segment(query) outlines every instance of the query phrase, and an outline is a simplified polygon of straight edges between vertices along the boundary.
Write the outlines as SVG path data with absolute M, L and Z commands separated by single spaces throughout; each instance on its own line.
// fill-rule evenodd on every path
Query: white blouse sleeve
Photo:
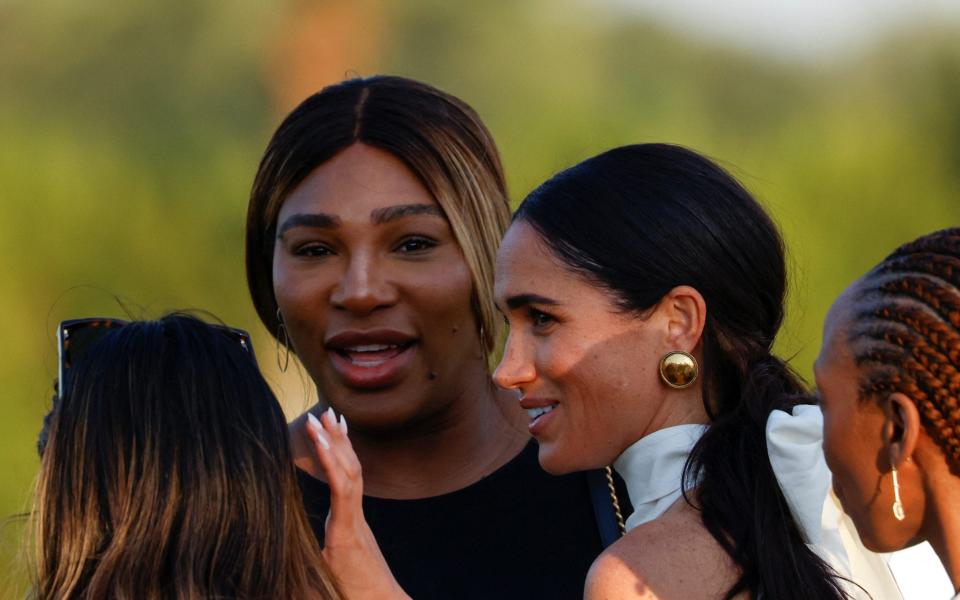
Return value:
M 832 492 L 832 476 L 826 464 L 822 448 L 823 417 L 819 407 L 812 405 L 797 405 L 791 414 L 778 410 L 772 412 L 767 421 L 766 432 L 769 460 L 791 512 L 809 547 L 831 566 L 838 574 L 855 582 L 866 590 L 874 598 L 897 600 L 901 595 L 887 565 L 885 556 L 871 552 L 862 546 L 850 519 L 843 514 Z M 853 585 L 847 588 L 856 597 L 868 597 Z

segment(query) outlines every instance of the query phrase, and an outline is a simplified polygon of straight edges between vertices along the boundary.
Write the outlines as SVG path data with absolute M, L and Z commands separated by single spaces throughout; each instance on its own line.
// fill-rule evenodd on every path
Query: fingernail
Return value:
M 345 436 L 348 432 L 347 422 L 344 415 L 342 414 L 341 413 L 339 424 L 340 428 Z
M 307 415 L 307 419 L 309 424 L 314 430 L 319 431 L 321 428 L 321 423 L 313 414 L 308 412 Z
M 336 424 L 337 422 L 337 418 L 332 406 L 327 409 L 326 414 L 327 412 L 328 419 L 332 424 Z
M 325 450 L 330 450 L 330 446 L 329 442 L 323 433 L 319 429 L 315 431 L 318 440 Z

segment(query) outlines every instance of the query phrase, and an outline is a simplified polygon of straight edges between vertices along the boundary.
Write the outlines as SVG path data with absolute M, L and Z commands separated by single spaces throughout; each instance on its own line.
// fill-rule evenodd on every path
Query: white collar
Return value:
M 818 406 L 799 405 L 789 413 L 773 410 L 766 424 L 766 436 L 770 463 L 796 522 L 809 546 L 843 576 L 852 577 L 870 591 L 874 598 L 900 598 L 883 558 L 868 551 L 861 546 L 855 532 L 846 544 L 840 533 L 840 527 L 847 527 L 841 520 L 849 521 L 836 507 L 829 493 L 831 476 L 824 459 L 822 449 L 822 415 Z M 651 433 L 630 446 L 616 459 L 613 466 L 624 480 L 634 511 L 625 524 L 627 530 L 661 517 L 681 496 L 681 480 L 684 466 L 693 447 L 707 429 L 705 424 L 686 424 L 667 428 Z M 858 591 L 851 591 L 856 598 Z
M 625 482 L 634 511 L 625 524 L 627 530 L 658 518 L 681 496 L 681 481 L 683 469 L 690 451 L 706 430 L 708 426 L 700 424 L 685 424 L 662 429 L 645 436 L 630 446 L 618 457 L 613 466 Z

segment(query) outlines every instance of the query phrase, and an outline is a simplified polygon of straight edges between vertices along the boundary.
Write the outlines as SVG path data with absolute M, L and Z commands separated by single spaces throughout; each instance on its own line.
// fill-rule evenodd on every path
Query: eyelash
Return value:
M 542 329 L 556 322 L 556 319 L 551 315 L 545 312 L 532 308 L 528 308 L 528 315 L 535 329 Z
M 429 238 L 422 236 L 415 236 L 404 239 L 400 242 L 396 248 L 396 251 L 407 254 L 415 254 L 425 252 L 437 246 L 437 242 Z M 412 249 L 404 249 L 411 244 L 417 244 L 419 247 Z
M 437 242 L 429 238 L 421 236 L 416 236 L 405 239 L 398 244 L 394 250 L 404 254 L 417 254 L 425 252 L 437 246 Z M 328 256 L 334 254 L 333 250 L 325 244 L 313 243 L 302 245 L 294 250 L 294 255 L 314 258 Z M 411 245 L 416 245 L 416 247 L 410 248 Z
M 313 257 L 314 258 L 328 256 L 333 254 L 333 250 L 326 245 L 314 243 L 315 244 L 305 244 L 295 249 L 293 253 L 297 256 Z

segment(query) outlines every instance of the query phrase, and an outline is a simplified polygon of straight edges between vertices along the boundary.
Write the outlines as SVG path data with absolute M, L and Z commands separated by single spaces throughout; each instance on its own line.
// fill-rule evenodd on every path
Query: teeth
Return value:
M 531 420 L 535 419 L 542 415 L 552 411 L 556 405 L 550 405 L 550 406 L 528 409 L 527 412 Z
M 368 345 L 361 345 L 345 348 L 346 351 L 353 352 L 377 352 L 397 348 L 397 345 L 375 344 L 370 344 Z
M 363 367 L 373 367 L 382 364 L 387 361 L 381 360 L 351 360 L 352 364 Z

